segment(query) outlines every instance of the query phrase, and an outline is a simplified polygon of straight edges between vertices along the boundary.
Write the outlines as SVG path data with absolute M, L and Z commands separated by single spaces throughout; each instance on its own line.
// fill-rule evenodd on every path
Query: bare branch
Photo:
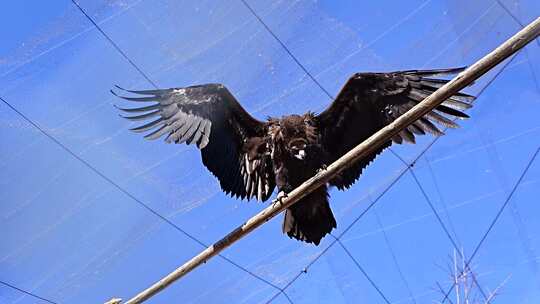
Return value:
M 489 304 L 493 298 L 495 298 L 498 294 L 499 290 L 505 285 L 510 278 L 511 276 L 511 274 L 507 276 L 505 280 L 498 285 L 493 292 L 491 292 L 488 298 L 484 303 L 485 304 Z

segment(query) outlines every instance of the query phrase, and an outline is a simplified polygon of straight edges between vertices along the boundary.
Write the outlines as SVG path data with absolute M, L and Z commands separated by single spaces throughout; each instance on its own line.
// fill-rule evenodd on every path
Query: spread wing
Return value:
M 118 96 L 126 100 L 135 102 L 154 103 L 146 106 L 133 108 L 118 108 L 131 115 L 122 117 L 133 121 L 146 120 L 152 120 L 131 130 L 138 133 L 148 132 L 144 137 L 151 140 L 163 137 L 167 143 L 177 143 L 196 144 L 201 151 L 203 164 L 217 177 L 223 190 L 232 196 L 249 199 L 254 197 L 262 201 L 267 200 L 276 185 L 269 155 L 266 149 L 265 137 L 267 124 L 257 120 L 247 113 L 229 91 L 222 84 L 206 84 L 191 87 L 156 90 L 134 91 L 117 88 L 140 96 L 134 97 Z
M 414 70 L 385 73 L 357 73 L 350 78 L 342 89 L 333 103 L 317 117 L 322 136 L 323 147 L 330 153 L 333 162 L 373 134 L 399 117 L 443 85 L 449 81 L 431 77 L 450 75 L 460 72 L 465 68 L 430 70 Z M 414 143 L 415 136 L 430 133 L 438 136 L 444 134 L 436 125 L 453 128 L 459 127 L 451 118 L 469 118 L 461 111 L 470 108 L 474 97 L 463 93 L 457 93 L 444 102 L 434 110 L 418 120 L 394 137 L 392 141 L 400 144 L 404 141 Z M 391 145 L 390 141 L 373 153 L 342 172 L 339 176 L 330 183 L 341 190 L 349 187 L 358 179 L 363 170 L 378 154 Z

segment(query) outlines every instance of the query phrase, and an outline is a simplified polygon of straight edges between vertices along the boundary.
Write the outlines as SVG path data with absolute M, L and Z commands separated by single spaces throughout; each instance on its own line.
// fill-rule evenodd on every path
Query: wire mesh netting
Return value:
M 116 84 L 129 88 L 173 87 L 212 82 L 224 83 L 256 118 L 324 109 L 352 73 L 360 71 L 386 71 L 416 68 L 442 68 L 472 64 L 540 14 L 540 2 L 534 1 L 339 1 L 211 1 L 137 0 L 65 1 L 13 1 L 2 5 L 0 56 L 0 190 L 0 303 L 101 303 L 113 297 L 127 298 L 144 289 L 266 206 L 259 203 L 234 200 L 222 193 L 216 180 L 204 167 L 195 147 L 144 141 L 127 130 L 133 125 L 119 117 L 113 105 L 120 102 L 108 91 Z M 350 191 L 329 193 L 339 227 L 317 247 L 292 240 L 281 234 L 281 217 L 277 217 L 151 300 L 155 303 L 423 303 L 442 300 L 453 284 L 448 267 L 453 251 L 462 252 L 476 275 L 477 288 L 487 296 L 504 282 L 496 301 L 512 303 L 537 303 L 540 299 L 539 251 L 540 245 L 540 163 L 533 158 L 540 144 L 540 44 L 537 40 L 486 75 L 465 91 L 479 96 L 462 127 L 439 138 L 424 136 L 414 145 L 395 145 L 376 159 Z

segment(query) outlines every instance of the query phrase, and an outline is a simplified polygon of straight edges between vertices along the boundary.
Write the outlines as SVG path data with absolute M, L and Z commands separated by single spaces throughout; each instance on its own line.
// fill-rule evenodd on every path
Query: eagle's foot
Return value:
M 317 173 L 318 173 L 322 172 L 326 170 L 328 166 L 326 164 L 322 164 L 321 167 L 322 168 L 317 169 Z
M 274 205 L 279 203 L 280 205 L 284 202 L 282 201 L 288 197 L 288 194 L 286 192 L 282 191 L 281 190 L 278 194 L 275 202 Z

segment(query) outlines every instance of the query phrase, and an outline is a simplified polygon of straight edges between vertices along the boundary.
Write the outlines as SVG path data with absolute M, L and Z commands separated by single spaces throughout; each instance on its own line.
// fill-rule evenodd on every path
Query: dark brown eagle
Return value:
M 321 168 L 333 162 L 357 145 L 410 109 L 448 81 L 432 77 L 460 73 L 464 68 L 433 70 L 413 70 L 385 73 L 357 73 L 350 78 L 330 106 L 318 115 L 311 112 L 301 115 L 291 115 L 259 121 L 246 112 L 232 94 L 222 84 L 209 84 L 159 90 L 127 91 L 143 97 L 120 97 L 133 102 L 155 102 L 151 105 L 135 108 L 118 108 L 134 115 L 124 117 L 133 121 L 152 119 L 154 120 L 130 130 L 138 133 L 148 131 L 145 139 L 156 139 L 165 135 L 165 142 L 195 144 L 200 148 L 203 164 L 217 177 L 224 192 L 238 198 L 266 201 L 277 185 L 281 196 L 289 192 L 316 173 Z M 390 141 L 375 152 L 353 164 L 332 180 L 286 210 L 282 228 L 289 237 L 318 245 L 321 239 L 337 225 L 328 201 L 328 186 L 334 186 L 341 190 L 349 188 L 359 177 L 364 169 L 378 154 L 391 145 Z M 438 136 L 444 134 L 435 124 L 453 128 L 458 126 L 451 118 L 465 118 L 469 116 L 460 111 L 470 108 L 474 97 L 463 93 L 457 93 L 394 137 L 392 141 L 400 144 L 404 141 L 414 143 L 416 135 L 430 133 Z

